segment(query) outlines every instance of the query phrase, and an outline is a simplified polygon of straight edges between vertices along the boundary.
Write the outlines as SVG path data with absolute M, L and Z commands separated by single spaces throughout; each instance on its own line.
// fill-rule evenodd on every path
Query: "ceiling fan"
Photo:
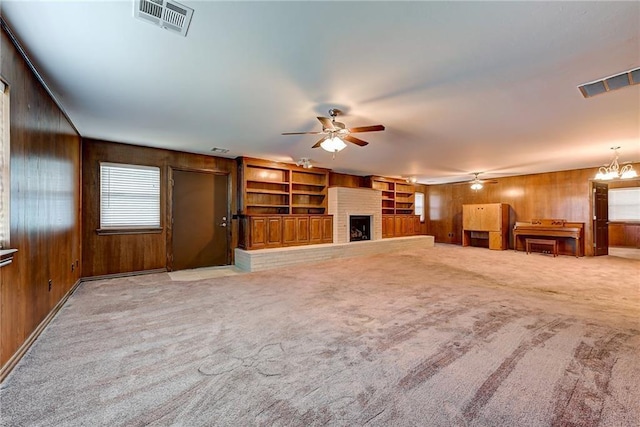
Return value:
M 495 184 L 499 181 L 493 180 L 483 180 L 479 179 L 479 175 L 483 173 L 481 172 L 476 172 L 472 173 L 475 176 L 472 180 L 461 182 L 458 184 L 468 183 L 472 184 L 470 186 L 472 190 L 477 191 L 483 188 L 483 184 Z
M 382 131 L 386 129 L 383 125 L 376 125 L 348 128 L 342 123 L 335 120 L 337 115 L 342 113 L 340 109 L 333 108 L 328 111 L 331 118 L 325 117 L 317 117 L 323 127 L 322 131 L 316 132 L 290 132 L 282 133 L 282 135 L 298 135 L 307 134 L 324 135 L 312 148 L 316 148 L 320 147 L 327 151 L 334 153 L 340 151 L 346 147 L 345 141 L 361 146 L 365 146 L 369 143 L 350 134 L 355 133 Z

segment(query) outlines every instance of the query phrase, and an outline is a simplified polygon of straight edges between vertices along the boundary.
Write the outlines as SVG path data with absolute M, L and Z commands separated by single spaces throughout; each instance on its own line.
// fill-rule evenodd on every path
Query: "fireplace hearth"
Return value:
M 357 215 L 351 215 L 349 218 L 350 241 L 356 241 L 371 240 L 371 216 Z

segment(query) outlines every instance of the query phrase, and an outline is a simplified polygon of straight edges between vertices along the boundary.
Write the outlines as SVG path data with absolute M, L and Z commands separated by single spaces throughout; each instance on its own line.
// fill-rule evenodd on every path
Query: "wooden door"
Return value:
M 250 217 L 249 221 L 250 239 L 250 243 L 249 248 L 254 249 L 265 248 L 267 241 L 267 217 Z
M 608 183 L 593 182 L 593 225 L 594 247 L 594 256 L 608 255 Z
M 228 207 L 228 181 L 227 176 L 204 172 L 173 170 L 172 177 L 172 215 L 171 250 L 172 261 L 170 265 L 171 270 L 178 270 L 229 264 Z
M 394 237 L 399 237 L 404 236 L 403 231 L 403 224 L 402 217 L 397 215 L 395 216 L 394 217 Z

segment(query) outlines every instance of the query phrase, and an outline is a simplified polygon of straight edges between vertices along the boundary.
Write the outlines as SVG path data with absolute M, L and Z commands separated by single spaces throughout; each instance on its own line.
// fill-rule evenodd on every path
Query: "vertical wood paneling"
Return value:
M 512 228 L 516 221 L 528 221 L 534 218 L 556 218 L 574 222 L 585 222 L 585 255 L 593 255 L 593 225 L 591 219 L 592 200 L 590 183 L 598 168 L 583 169 L 537 174 L 496 179 L 497 183 L 493 184 L 487 183 L 481 191 L 473 191 L 468 184 L 450 184 L 429 186 L 430 212 L 429 234 L 435 235 L 436 242 L 461 244 L 461 225 L 462 204 L 497 203 L 507 203 L 510 207 L 509 241 L 511 248 L 513 243 Z
M 236 160 L 202 155 L 89 139 L 84 139 L 82 153 L 83 161 L 82 165 L 83 251 L 83 276 L 86 277 L 167 268 L 167 226 L 171 216 L 168 193 L 168 173 L 169 167 L 178 169 L 208 171 L 230 174 L 230 214 L 236 213 L 237 175 Z M 99 227 L 99 162 L 128 163 L 159 167 L 161 171 L 161 214 L 162 232 L 147 234 L 98 235 L 96 231 Z M 237 247 L 237 220 L 231 220 L 232 231 L 231 248 Z
M 2 52 L 0 72 L 10 85 L 11 179 L 11 247 L 18 249 L 12 264 L 0 269 L 0 362 L 3 367 L 80 277 L 81 234 L 80 229 L 80 137 L 34 75 L 3 29 L 0 48 Z

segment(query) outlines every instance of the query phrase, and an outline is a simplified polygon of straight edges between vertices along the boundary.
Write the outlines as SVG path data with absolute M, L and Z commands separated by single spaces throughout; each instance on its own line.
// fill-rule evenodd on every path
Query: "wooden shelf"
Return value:
M 302 209 L 313 209 L 314 213 L 318 210 L 325 212 L 327 208 L 327 194 L 329 170 L 321 168 L 305 169 L 292 164 L 264 160 L 244 157 L 237 158 L 238 166 L 238 213 L 243 215 L 266 214 L 288 214 L 293 213 L 293 208 Z
M 265 194 L 284 195 L 288 195 L 289 191 L 268 190 L 258 189 L 246 189 L 247 193 Z
M 404 180 L 379 176 L 370 176 L 368 178 L 371 188 L 382 191 L 381 200 L 383 214 L 387 215 L 394 214 L 403 214 L 401 215 L 413 214 L 414 208 L 415 186 L 408 183 Z

